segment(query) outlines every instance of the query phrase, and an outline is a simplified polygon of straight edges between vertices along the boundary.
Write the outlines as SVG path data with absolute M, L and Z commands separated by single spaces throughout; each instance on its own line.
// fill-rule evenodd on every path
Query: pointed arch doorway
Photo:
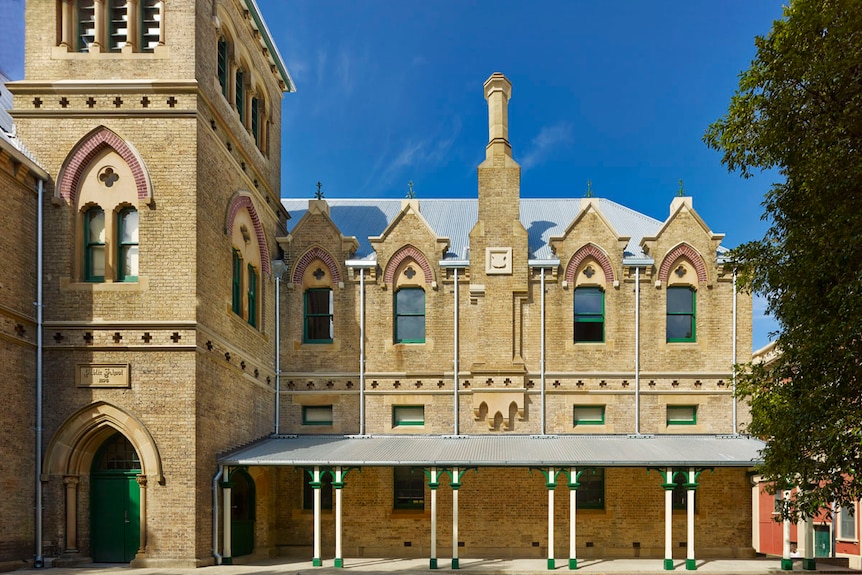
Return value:
M 140 517 L 140 490 L 138 479 L 142 472 L 139 456 L 132 445 L 124 435 L 116 431 L 106 439 L 96 453 L 91 467 L 90 514 L 90 542 L 92 561 L 100 563 L 127 563 L 133 560 L 139 549 L 141 524 Z

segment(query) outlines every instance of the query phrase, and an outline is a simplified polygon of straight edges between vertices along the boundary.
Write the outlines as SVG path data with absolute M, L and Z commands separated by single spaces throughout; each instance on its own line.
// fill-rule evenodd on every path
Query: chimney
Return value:
M 488 78 L 484 85 L 485 98 L 488 102 L 489 118 L 489 142 L 486 148 L 486 158 L 490 159 L 493 156 L 505 155 L 511 158 L 512 154 L 511 146 L 508 140 L 508 102 L 511 96 L 512 84 L 502 73 L 496 72 Z

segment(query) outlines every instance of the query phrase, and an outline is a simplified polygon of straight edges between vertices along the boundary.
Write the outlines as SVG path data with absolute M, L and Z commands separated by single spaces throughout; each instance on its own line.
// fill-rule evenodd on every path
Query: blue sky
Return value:
M 298 89 L 283 98 L 282 197 L 311 197 L 319 180 L 327 198 L 352 197 L 385 198 L 404 197 L 412 180 L 417 197 L 476 197 L 476 166 L 482 161 L 487 140 L 487 109 L 481 86 L 490 73 L 501 71 L 514 83 L 509 110 L 509 136 L 515 159 L 522 165 L 521 197 L 582 197 L 590 180 L 592 192 L 664 221 L 681 178 L 695 208 L 715 233 L 726 233 L 724 245 L 731 247 L 762 236 L 767 226 L 761 219 L 763 194 L 777 175 L 770 172 L 745 181 L 722 166 L 719 155 L 701 142 L 706 126 L 725 113 L 740 73 L 754 57 L 754 36 L 766 34 L 782 12 L 781 0 L 599 0 L 436 0 L 432 2 L 413 0 L 256 0 Z M 23 0 L 0 0 L 0 68 L 13 78 L 23 77 Z M 754 348 L 765 346 L 775 322 L 763 317 L 764 302 L 755 301 Z

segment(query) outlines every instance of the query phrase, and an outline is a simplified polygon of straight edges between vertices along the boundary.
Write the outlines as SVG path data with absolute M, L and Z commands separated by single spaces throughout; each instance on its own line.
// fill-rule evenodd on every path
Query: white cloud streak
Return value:
M 555 148 L 560 144 L 566 143 L 572 140 L 571 125 L 565 122 L 543 127 L 539 133 L 531 142 L 525 153 L 519 162 L 523 169 L 528 169 L 542 163 L 553 153 Z

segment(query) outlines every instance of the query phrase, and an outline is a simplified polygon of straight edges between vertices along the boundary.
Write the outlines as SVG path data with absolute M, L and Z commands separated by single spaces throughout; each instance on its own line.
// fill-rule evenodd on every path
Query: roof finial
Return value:
M 413 187 L 413 182 L 412 180 L 408 182 L 408 192 L 406 198 L 410 199 L 414 199 L 415 197 L 415 193 Z
M 320 200 L 324 199 L 324 194 L 322 190 L 322 185 L 320 181 L 318 181 L 317 184 L 317 190 L 315 193 L 315 199 Z
M 585 197 L 589 198 L 593 197 L 593 192 L 591 184 L 591 180 L 587 180 L 587 189 L 585 195 Z
M 679 187 L 677 192 L 677 196 L 679 197 L 683 197 L 686 195 L 682 179 L 680 179 L 679 182 Z

